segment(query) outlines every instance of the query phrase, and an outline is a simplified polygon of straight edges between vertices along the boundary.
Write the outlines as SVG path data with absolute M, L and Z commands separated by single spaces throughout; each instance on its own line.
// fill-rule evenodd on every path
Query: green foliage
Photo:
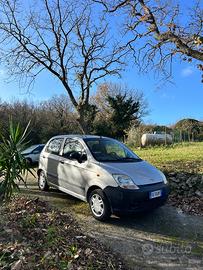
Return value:
M 163 133 L 167 132 L 165 133 L 171 133 L 172 131 L 172 129 L 166 126 L 162 125 L 155 125 L 153 128 L 153 133 L 156 132 L 156 133 L 160 133 L 165 132 Z
M 0 269 L 9 269 L 5 267 L 7 266 L 7 265 L 12 263 L 13 261 L 18 259 L 17 255 L 15 254 L 13 254 L 13 252 L 9 250 L 3 250 L 1 251 L 0 252 Z
M 0 173 L 2 181 L 0 183 L 0 199 L 10 199 L 14 191 L 20 189 L 16 181 L 21 181 L 26 184 L 23 178 L 23 174 L 25 174 L 27 170 L 32 173 L 28 167 L 28 165 L 23 157 L 21 153 L 25 148 L 27 146 L 26 139 L 27 130 L 29 125 L 28 124 L 24 131 L 21 131 L 19 124 L 15 126 L 12 120 L 9 121 L 9 127 L 8 131 L 3 134 L 0 134 Z
M 201 133 L 196 135 L 195 138 L 197 141 L 203 141 L 203 132 L 201 132 Z
M 78 249 L 76 245 L 71 245 L 69 250 L 70 252 L 71 257 L 75 258 L 76 256 L 77 258 Z
M 174 131 L 175 137 L 179 137 L 179 140 L 182 141 L 200 140 L 199 139 L 198 135 L 202 132 L 203 132 L 203 126 L 201 122 L 195 119 L 182 119 L 176 123 L 174 127 Z
M 37 223 L 38 217 L 36 213 L 35 213 L 31 215 L 28 215 L 22 219 L 22 226 L 27 229 L 28 228 L 33 228 L 35 227 Z
M 95 133 L 99 135 L 103 135 L 113 137 L 120 139 L 123 139 L 126 134 L 126 132 L 130 127 L 132 125 L 136 123 L 137 124 L 139 120 L 138 119 L 138 112 L 139 114 L 141 104 L 140 104 L 139 100 L 133 98 L 132 96 L 128 97 L 126 93 L 123 94 L 119 93 L 114 96 L 112 95 L 108 95 L 106 99 L 106 100 L 108 104 L 109 112 L 110 112 L 107 119 L 98 119 L 100 120 L 95 123 L 95 128 L 96 132 Z
M 140 105 L 139 101 L 135 100 L 131 97 L 127 97 L 127 95 L 126 94 L 122 95 L 121 94 L 117 94 L 114 98 L 113 96 L 109 96 L 108 95 L 107 100 L 109 104 L 112 109 L 111 121 L 112 123 L 112 132 L 114 137 L 119 138 L 123 138 L 126 133 L 126 131 L 130 126 L 133 120 L 136 120 L 136 113 L 138 113 L 140 106 Z
M 109 121 L 105 119 L 100 119 L 94 122 L 94 133 L 97 135 L 102 136 L 113 137 L 112 132 L 112 123 Z
M 58 241 L 57 236 L 57 228 L 54 226 L 49 226 L 47 229 L 46 242 L 49 247 L 53 246 L 53 245 L 57 244 L 57 239 Z

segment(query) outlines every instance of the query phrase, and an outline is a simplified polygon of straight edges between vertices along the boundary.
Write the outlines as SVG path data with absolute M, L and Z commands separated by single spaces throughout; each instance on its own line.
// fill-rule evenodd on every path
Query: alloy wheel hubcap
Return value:
M 94 216 L 98 216 L 98 217 L 102 216 L 102 215 L 104 211 L 104 204 L 102 199 L 100 195 L 98 194 L 94 194 L 91 198 L 91 206 L 92 212 L 96 215 Z
M 44 173 L 41 172 L 40 175 L 39 180 L 39 184 L 41 188 L 44 188 L 46 182 Z

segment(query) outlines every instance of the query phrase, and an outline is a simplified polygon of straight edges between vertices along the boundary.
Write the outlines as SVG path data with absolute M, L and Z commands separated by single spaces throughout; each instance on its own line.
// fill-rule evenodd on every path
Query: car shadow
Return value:
M 79 219 L 89 220 L 87 222 L 93 223 L 97 228 L 97 224 L 100 227 L 105 226 L 109 226 L 109 229 L 118 227 L 140 231 L 149 233 L 153 233 L 171 237 L 185 239 L 195 241 L 193 240 L 203 241 L 203 217 L 195 216 L 188 215 L 183 213 L 179 210 L 171 205 L 167 204 L 157 209 L 147 212 L 142 213 L 134 215 L 120 217 L 112 216 L 109 220 L 104 223 L 97 221 L 92 217 L 87 204 L 76 198 L 72 196 L 55 189 L 51 189 L 47 192 L 39 190 L 37 186 L 33 184 L 31 185 L 29 184 L 27 188 L 22 187 L 22 193 L 26 195 L 38 197 L 46 201 L 50 202 L 53 206 L 58 208 L 63 211 L 68 212 L 72 211 L 75 215 L 80 214 Z
M 42 191 L 35 185 L 27 185 L 27 187 L 23 186 L 21 186 L 20 193 L 26 196 L 38 198 L 51 204 L 51 206 L 65 212 L 79 213 L 80 214 L 90 215 L 88 204 L 87 204 L 80 200 L 70 195 L 53 188 L 49 188 L 49 191 Z
M 188 215 L 183 213 L 178 209 L 168 204 L 149 212 L 143 213 L 127 216 L 121 218 L 113 217 L 107 222 L 110 224 L 119 227 L 123 227 L 136 230 L 158 234 L 171 237 L 185 239 L 195 241 L 193 240 L 203 241 L 203 217 L 197 216 Z

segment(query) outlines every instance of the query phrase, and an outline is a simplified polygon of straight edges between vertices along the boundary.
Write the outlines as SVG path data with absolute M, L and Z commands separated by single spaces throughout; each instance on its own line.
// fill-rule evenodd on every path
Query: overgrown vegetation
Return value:
M 171 134 L 173 139 L 173 143 L 193 142 L 196 141 L 203 141 L 203 121 L 199 121 L 194 119 L 182 119 L 173 125 L 169 126 L 162 126 L 154 124 L 141 124 L 137 126 L 131 126 L 130 130 L 128 131 L 126 141 L 129 145 L 133 147 L 140 146 L 141 144 L 141 138 L 143 134 L 147 133 L 154 134 L 154 133 L 158 134 L 162 133 L 163 134 Z
M 96 270 L 115 270 L 127 269 L 122 261 L 118 257 L 105 247 L 94 239 L 82 233 L 80 228 L 71 215 L 52 209 L 48 204 L 37 199 L 31 199 L 24 197 L 17 197 L 12 199 L 9 204 L 5 204 L 0 210 L 0 214 L 7 222 L 0 224 L 3 228 L 0 232 L 1 243 L 0 244 L 0 269 L 8 270 L 12 268 L 15 269 L 33 270 L 44 269 L 67 270 L 67 269 Z
M 18 125 L 14 125 L 12 120 L 9 121 L 9 127 L 8 131 L 3 134 L 0 133 L 0 173 L 1 177 L 0 184 L 0 199 L 10 199 L 13 193 L 17 189 L 19 189 L 18 185 L 15 181 L 22 181 L 25 185 L 25 179 L 23 176 L 27 170 L 31 172 L 26 161 L 21 154 L 22 150 L 24 150 L 27 144 L 26 140 L 26 136 L 28 125 L 23 132 Z
M 125 85 L 109 83 L 105 83 L 100 85 L 97 90 L 96 94 L 92 97 L 92 101 L 97 107 L 97 112 L 93 126 L 93 133 L 103 136 L 107 136 L 123 140 L 126 135 L 131 127 L 135 127 L 139 126 L 141 122 L 143 117 L 148 113 L 147 109 L 148 105 L 143 95 L 143 93 L 134 89 L 130 89 Z
M 31 132 L 27 135 L 32 144 L 39 143 L 44 143 L 54 135 L 65 134 L 80 134 L 81 132 L 77 119 L 78 115 L 70 101 L 64 94 L 60 96 L 54 96 L 48 100 L 45 101 L 38 104 L 33 104 L 26 101 L 15 101 L 12 103 L 0 102 L 0 127 L 8 128 L 8 119 L 10 115 L 16 123 L 20 123 L 21 126 L 25 128 L 29 120 L 31 120 L 30 128 Z M 101 85 L 96 93 L 92 98 L 92 106 L 88 112 L 89 114 L 88 118 L 91 119 L 88 129 L 90 133 L 102 135 L 106 135 L 123 139 L 123 135 L 126 135 L 127 131 L 131 126 L 138 125 L 146 111 L 146 103 L 141 92 L 138 92 L 130 90 L 125 86 L 113 84 L 104 84 L 106 85 Z M 114 97 L 115 94 L 117 98 L 115 101 L 119 98 L 120 102 L 119 106 L 111 102 Z M 94 117 L 91 118 L 92 109 L 94 109 Z
M 193 143 L 188 143 L 176 144 L 169 146 L 142 148 L 133 148 L 134 151 L 143 159 L 148 161 L 161 169 L 177 171 L 181 171 L 181 170 L 189 172 L 196 172 L 203 173 L 203 142 L 195 142 Z

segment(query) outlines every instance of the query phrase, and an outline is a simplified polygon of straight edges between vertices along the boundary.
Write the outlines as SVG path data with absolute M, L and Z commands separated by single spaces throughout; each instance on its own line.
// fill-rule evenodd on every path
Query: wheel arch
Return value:
M 108 202 L 109 205 L 112 212 L 112 210 L 111 201 L 109 199 L 104 190 L 104 189 L 99 186 L 95 185 L 90 186 L 87 190 L 86 195 L 86 199 L 88 203 L 88 201 L 89 197 L 92 191 L 97 190 L 95 189 L 100 189 L 103 193 Z
M 93 185 L 89 187 L 86 192 L 86 200 L 88 201 L 90 195 L 93 190 L 100 189 L 103 191 L 102 188 L 96 185 Z
M 28 157 L 26 157 L 25 160 L 29 162 L 31 165 L 33 162 L 32 158 Z
M 37 170 L 37 176 L 39 177 L 41 171 L 43 171 L 41 168 Z

